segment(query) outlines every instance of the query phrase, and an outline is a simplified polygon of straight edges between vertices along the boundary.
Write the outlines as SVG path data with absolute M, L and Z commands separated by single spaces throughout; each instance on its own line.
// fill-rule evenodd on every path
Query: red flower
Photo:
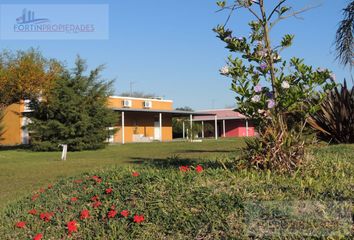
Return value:
M 43 236 L 44 235 L 40 233 L 36 235 L 35 235 L 33 239 L 34 240 L 41 240 Z
M 82 210 L 81 212 L 80 219 L 82 220 L 90 217 L 90 215 L 89 210 Z
M 134 222 L 136 223 L 140 223 L 144 221 L 145 220 L 143 215 L 135 215 L 133 219 Z
M 69 200 L 71 200 L 71 202 L 75 202 L 79 199 L 77 197 L 73 197 Z
M 138 177 L 140 174 L 137 172 L 133 172 L 132 175 L 134 177 Z
M 109 188 L 105 190 L 106 194 L 108 194 L 112 193 L 113 189 L 111 188 Z
M 96 196 L 94 196 L 90 199 L 93 201 L 94 201 L 94 202 L 99 200 L 99 198 L 96 194 Z
M 78 184 L 83 182 L 83 180 L 79 179 L 75 180 L 73 182 Z
M 195 169 L 197 173 L 199 173 L 203 171 L 203 167 L 201 165 L 197 165 Z
M 16 225 L 17 228 L 24 228 L 26 225 L 27 224 L 23 221 L 19 221 L 21 222 L 17 222 Z
M 45 192 L 45 189 L 44 188 L 40 188 L 39 191 L 41 193 Z
M 32 215 L 36 215 L 37 213 L 36 209 L 32 209 L 27 212 Z
M 45 212 L 40 214 L 40 219 L 46 222 L 49 222 L 53 216 L 55 214 L 52 212 Z
M 113 218 L 117 215 L 117 211 L 116 211 L 113 209 L 112 209 L 108 212 L 107 217 L 109 218 Z
M 191 169 L 187 166 L 180 166 L 179 168 L 181 172 L 186 172 L 190 170 Z
M 95 208 L 97 208 L 101 206 L 103 204 L 99 201 L 96 201 L 91 205 Z
M 32 196 L 32 201 L 35 201 L 39 196 L 39 194 L 36 194 Z
M 120 214 L 124 217 L 128 217 L 130 213 L 128 210 L 123 210 L 123 212 L 122 210 Z
M 77 223 L 74 219 L 73 221 L 69 221 L 67 224 L 67 228 L 68 228 L 69 235 L 74 232 L 77 232 Z
M 93 176 L 92 179 L 94 179 L 97 183 L 101 183 L 102 181 L 102 179 L 101 178 L 97 176 Z
M 50 189 L 54 186 L 51 184 L 50 184 L 48 185 L 48 189 Z

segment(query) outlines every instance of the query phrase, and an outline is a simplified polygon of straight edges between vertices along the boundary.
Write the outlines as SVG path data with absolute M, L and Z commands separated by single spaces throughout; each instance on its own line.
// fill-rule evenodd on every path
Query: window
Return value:
M 113 133 L 114 127 L 110 127 L 107 129 L 109 132 L 109 133 L 108 137 L 106 141 L 109 143 L 114 143 L 114 134 Z
M 30 107 L 30 102 L 32 101 L 28 100 L 24 100 L 24 112 L 28 112 L 32 111 Z

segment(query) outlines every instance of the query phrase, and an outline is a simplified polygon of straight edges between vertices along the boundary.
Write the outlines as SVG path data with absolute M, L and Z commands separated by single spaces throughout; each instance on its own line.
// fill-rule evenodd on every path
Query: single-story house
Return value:
M 215 136 L 216 137 L 248 137 L 255 136 L 255 129 L 253 123 L 246 117 L 240 113 L 235 111 L 232 109 L 214 109 L 210 110 L 205 110 L 197 111 L 193 118 L 193 122 L 201 122 L 203 130 L 204 128 L 204 124 L 208 123 L 209 124 L 214 125 L 214 132 L 208 132 L 202 131 L 201 136 L 202 138 Z
M 109 138 L 109 142 L 116 143 L 141 142 L 147 142 L 155 140 L 160 141 L 172 141 L 172 118 L 176 117 L 180 118 L 185 117 L 191 119 L 194 114 L 200 114 L 190 111 L 181 111 L 173 109 L 173 100 L 166 100 L 159 98 L 139 98 L 116 96 L 110 96 L 108 103 L 108 107 L 120 113 L 120 119 L 118 125 L 114 126 L 119 130 L 115 134 Z
M 159 98 L 140 98 L 117 96 L 111 96 L 108 100 L 108 107 L 115 111 L 120 113 L 120 118 L 117 125 L 111 128 L 117 128 L 117 132 L 112 136 L 108 136 L 107 141 L 111 143 L 146 142 L 155 141 L 172 141 L 172 118 L 176 117 L 180 118 L 184 118 L 188 121 L 205 123 L 209 122 L 213 123 L 215 127 L 213 133 L 202 133 L 202 137 L 227 137 L 250 136 L 254 136 L 254 126 L 242 115 L 229 109 L 220 110 L 190 111 L 181 111 L 173 109 L 173 101 Z M 18 104 L 13 104 L 5 109 L 5 115 L 2 123 L 5 127 L 5 131 L 0 142 L 3 145 L 9 145 L 28 144 L 30 141 L 30 136 L 25 126 L 29 120 L 23 113 L 30 112 L 28 105 L 28 101 L 22 101 Z

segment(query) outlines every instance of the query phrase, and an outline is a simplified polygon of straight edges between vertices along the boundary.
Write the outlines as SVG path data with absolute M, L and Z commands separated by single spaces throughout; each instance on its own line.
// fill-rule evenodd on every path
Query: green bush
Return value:
M 271 146 L 264 151 L 258 151 L 256 157 L 252 154 L 246 158 L 257 167 L 259 161 L 264 162 L 260 165 L 279 171 L 295 171 L 305 159 L 304 150 L 304 141 L 298 138 L 305 136 L 302 132 L 310 113 L 314 112 L 327 92 L 335 86 L 335 75 L 328 69 L 317 68 L 307 65 L 303 59 L 293 57 L 287 60 L 281 56 L 283 50 L 291 46 L 295 36 L 291 34 L 285 33 L 281 40 L 274 41 L 273 28 L 279 21 L 284 20 L 292 9 L 288 1 L 280 1 L 272 7 L 264 1 L 241 0 L 229 2 L 225 1 L 216 1 L 220 11 L 230 12 L 225 24 L 219 25 L 213 29 L 230 53 L 226 65 L 220 69 L 220 74 L 231 79 L 231 90 L 235 92 L 235 97 L 238 111 L 251 119 L 258 127 L 257 131 L 264 145 Z M 251 17 L 248 26 L 250 30 L 248 36 L 235 35 L 240 33 L 231 29 L 228 22 L 231 15 L 241 10 L 248 12 Z M 290 148 L 301 150 L 288 152 L 289 148 L 281 147 L 290 143 L 294 145 Z M 316 104 L 310 101 L 315 96 L 318 100 Z M 252 153 L 253 149 L 246 149 L 245 153 Z M 294 123 L 294 115 L 299 122 Z M 269 129 L 271 130 L 273 137 L 268 134 Z M 264 164 L 269 161 L 274 163 Z M 275 140 L 277 142 L 266 142 Z M 247 20 L 247 15 L 243 16 Z
M 304 148 L 304 143 L 299 135 L 293 130 L 289 132 L 284 132 L 280 133 L 276 131 L 270 126 L 264 133 L 260 133 L 260 137 L 256 138 L 246 139 L 246 146 L 247 146 L 244 150 L 243 156 L 251 166 L 255 166 L 258 168 L 263 169 L 274 170 L 282 172 L 290 172 L 292 171 L 306 160 L 304 156 L 305 151 Z

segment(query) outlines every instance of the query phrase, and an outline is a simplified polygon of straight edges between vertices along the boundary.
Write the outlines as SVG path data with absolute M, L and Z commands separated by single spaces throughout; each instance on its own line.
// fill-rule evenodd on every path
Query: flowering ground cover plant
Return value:
M 282 174 L 245 169 L 238 170 L 233 168 L 225 169 L 232 160 L 225 158 L 222 164 L 217 161 L 198 161 L 174 158 L 140 165 L 136 167 L 121 167 L 93 173 L 89 173 L 62 180 L 47 188 L 43 187 L 26 198 L 10 205 L 0 214 L 0 239 L 207 239 L 243 239 L 257 236 L 263 238 L 262 232 L 254 232 L 251 228 L 257 221 L 252 222 L 249 207 L 254 203 L 268 203 L 273 201 L 281 206 L 299 201 L 318 202 L 334 202 L 345 203 L 354 201 L 353 184 L 354 161 L 352 153 L 353 146 L 333 146 L 314 152 L 315 159 L 292 176 L 287 176 Z M 318 223 L 310 218 L 287 222 L 282 221 L 283 233 L 276 233 L 267 239 L 285 239 L 276 234 L 283 234 L 292 239 L 303 239 L 303 233 L 315 228 L 314 237 L 321 238 L 321 228 L 326 229 L 331 236 L 340 236 L 353 237 L 352 222 L 338 223 L 322 205 L 322 209 L 317 210 L 327 216 L 324 222 Z M 283 208 L 277 209 L 272 206 L 264 216 L 277 216 L 285 214 L 282 219 L 289 216 L 282 212 Z
M 217 26 L 214 30 L 219 38 L 226 44 L 226 48 L 231 52 L 226 65 L 220 69 L 220 74 L 232 78 L 232 89 L 236 94 L 237 110 L 256 122 L 260 136 L 257 140 L 248 142 L 245 157 L 254 165 L 263 168 L 285 171 L 293 171 L 304 161 L 304 145 L 302 133 L 309 115 L 318 109 L 318 104 L 314 104 L 313 99 L 317 99 L 316 103 L 320 103 L 330 89 L 334 87 L 335 76 L 330 70 L 306 65 L 304 60 L 294 57 L 288 60 L 282 58 L 281 54 L 283 50 L 291 46 L 294 38 L 293 34 L 285 34 L 279 43 L 272 42 L 270 33 L 281 20 L 297 15 L 305 10 L 297 12 L 287 5 L 287 0 L 274 1 L 273 7 L 270 11 L 266 10 L 265 0 L 234 0 L 232 1 L 218 1 L 217 5 L 223 10 L 230 11 L 230 15 L 235 11 L 241 9 L 249 12 L 253 19 L 249 23 L 250 33 L 248 37 L 237 35 L 224 24 Z

